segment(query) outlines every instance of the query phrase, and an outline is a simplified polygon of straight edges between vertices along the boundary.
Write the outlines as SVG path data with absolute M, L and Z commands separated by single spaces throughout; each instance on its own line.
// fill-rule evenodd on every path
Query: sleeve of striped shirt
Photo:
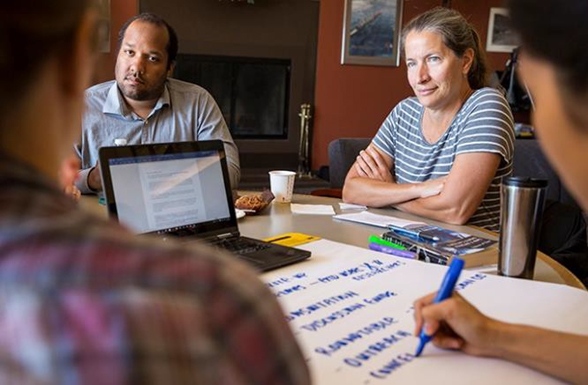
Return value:
M 488 152 L 500 154 L 503 159 L 503 164 L 512 162 L 514 143 L 514 125 L 511 111 L 506 100 L 498 91 L 488 88 L 474 95 L 470 108 L 464 119 L 457 143 L 456 154 Z
M 397 129 L 397 123 L 399 116 L 399 112 L 401 109 L 401 104 L 398 104 L 390 113 L 386 118 L 379 129 L 374 138 L 372 142 L 376 147 L 394 159 L 395 158 Z

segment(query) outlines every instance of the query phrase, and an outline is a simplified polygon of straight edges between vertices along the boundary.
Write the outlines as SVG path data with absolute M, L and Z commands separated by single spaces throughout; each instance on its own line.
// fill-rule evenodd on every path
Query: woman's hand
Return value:
M 388 182 L 393 182 L 393 178 L 389 168 L 381 154 L 370 145 L 366 150 L 362 150 L 356 159 L 355 167 L 357 172 L 360 177 L 368 178 Z
M 370 146 L 366 150 L 362 150 L 356 159 L 355 169 L 358 176 L 389 183 L 394 183 L 394 178 L 389 167 L 384 158 L 374 147 Z M 440 194 L 444 186 L 447 177 L 443 177 L 416 184 L 412 187 L 417 189 L 417 198 L 424 198 Z
M 479 356 L 496 356 L 497 354 L 491 343 L 499 331 L 501 323 L 485 316 L 458 294 L 454 293 L 452 297 L 439 303 L 433 303 L 436 293 L 432 293 L 414 302 L 415 335 L 419 336 L 421 328 L 428 336 L 433 336 L 432 341 L 437 347 L 446 349 L 461 350 L 468 354 Z
M 442 178 L 433 179 L 423 182 L 419 186 L 421 190 L 420 198 L 425 198 L 433 196 L 440 194 L 443 189 L 447 177 L 440 177 Z

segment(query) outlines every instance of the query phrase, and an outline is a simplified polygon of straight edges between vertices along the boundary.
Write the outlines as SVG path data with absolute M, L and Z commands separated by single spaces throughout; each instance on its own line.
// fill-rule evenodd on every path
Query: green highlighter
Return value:
M 372 243 L 376 243 L 382 245 L 391 247 L 397 249 L 402 250 L 406 250 L 406 247 L 383 239 L 380 237 L 375 235 L 371 235 L 368 239 L 368 242 Z

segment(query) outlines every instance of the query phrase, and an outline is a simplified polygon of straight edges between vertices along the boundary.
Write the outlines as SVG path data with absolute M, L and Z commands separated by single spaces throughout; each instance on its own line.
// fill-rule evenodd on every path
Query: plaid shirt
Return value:
M 307 367 L 275 297 L 248 267 L 230 257 L 201 245 L 187 246 L 163 243 L 152 239 L 135 237 L 117 224 L 105 222 L 82 211 L 54 185 L 34 170 L 4 159 L 0 163 L 0 384 L 43 384 L 306 384 L 310 382 Z

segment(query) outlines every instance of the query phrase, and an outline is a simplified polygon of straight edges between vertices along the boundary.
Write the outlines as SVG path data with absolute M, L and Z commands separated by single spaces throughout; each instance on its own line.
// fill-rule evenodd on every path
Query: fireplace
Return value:
M 175 76 L 205 87 L 213 96 L 219 105 L 239 149 L 242 175 L 256 173 L 266 177 L 269 169 L 297 170 L 300 141 L 301 123 L 299 115 L 302 104 L 313 104 L 317 38 L 320 2 L 313 0 L 256 0 L 254 7 L 223 0 L 139 0 L 140 12 L 153 12 L 165 18 L 175 29 L 179 38 L 180 55 Z M 200 75 L 207 72 L 213 75 Z
M 286 139 L 288 135 L 288 118 L 291 60 L 285 59 L 250 58 L 241 57 L 200 55 L 193 54 L 179 54 L 174 73 L 175 78 L 200 85 L 210 92 L 218 104 L 234 139 Z

